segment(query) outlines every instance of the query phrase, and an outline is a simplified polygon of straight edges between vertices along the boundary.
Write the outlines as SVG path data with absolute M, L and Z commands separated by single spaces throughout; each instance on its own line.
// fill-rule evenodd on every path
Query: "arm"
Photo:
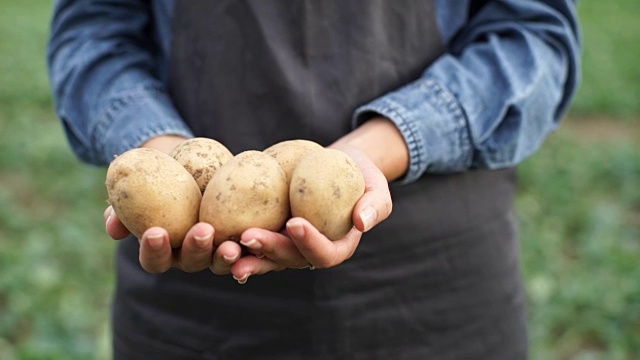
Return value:
M 151 15 L 150 3 L 146 1 L 123 0 L 115 1 L 63 1 L 55 3 L 48 53 L 49 72 L 58 114 L 64 125 L 71 146 L 82 160 L 97 165 L 109 164 L 114 155 L 139 146 L 148 146 L 167 152 L 186 138 L 192 137 L 192 133 L 176 112 L 159 78 L 158 46 L 149 34 Z M 208 224 L 195 224 L 187 235 L 180 251 L 172 252 L 165 228 L 149 228 L 140 239 L 140 263 L 148 272 L 164 272 L 173 266 L 189 272 L 210 268 L 217 273 L 228 273 L 230 265 L 241 255 L 238 244 L 229 242 L 213 248 L 213 228 Z M 106 231 L 112 238 L 121 239 L 129 235 L 129 231 L 121 223 L 111 207 L 104 212 Z
M 192 137 L 192 133 L 180 118 L 173 106 L 159 78 L 157 55 L 159 48 L 150 35 L 151 13 L 150 4 L 145 1 L 122 0 L 118 1 L 78 1 L 62 0 L 55 3 L 48 49 L 48 66 L 57 113 L 64 125 L 67 136 L 74 150 L 83 161 L 98 165 L 108 164 L 114 155 L 139 146 L 152 137 L 168 134 Z
M 456 34 L 442 33 L 448 36 L 448 51 L 426 70 L 420 78 L 359 108 L 353 118 L 354 126 L 359 126 L 371 117 L 381 115 L 392 120 L 400 130 L 410 149 L 410 166 L 403 182 L 414 181 L 426 172 L 440 172 L 463 171 L 474 167 L 495 168 L 514 166 L 533 153 L 561 119 L 576 88 L 578 79 L 580 42 L 574 1 L 564 0 L 530 1 L 503 0 L 489 2 Z M 443 7 L 455 7 L 455 3 L 442 1 L 437 4 Z M 444 26 L 454 21 L 443 16 L 439 22 Z M 459 14 L 456 10 L 442 13 Z
M 256 229 L 249 230 L 242 235 L 243 244 L 266 256 L 262 259 L 246 256 L 232 267 L 233 276 L 242 283 L 251 275 L 287 268 L 334 266 L 349 258 L 358 246 L 361 235 L 388 217 L 391 210 L 391 200 L 386 183 L 404 176 L 403 183 L 414 181 L 427 172 L 463 171 L 475 167 L 495 168 L 513 166 L 535 151 L 547 134 L 554 129 L 566 109 L 577 83 L 579 45 L 574 4 L 570 1 L 511 1 L 490 1 L 449 43 L 450 51 L 425 70 L 421 78 L 358 109 L 354 115 L 354 130 L 331 145 L 352 155 L 367 178 L 367 190 L 354 209 L 354 222 L 357 227 L 343 239 L 335 242 L 328 241 L 303 219 L 292 219 L 286 224 L 289 237 Z M 457 6 L 454 2 L 442 1 L 439 6 Z M 383 142 L 386 147 L 374 146 Z

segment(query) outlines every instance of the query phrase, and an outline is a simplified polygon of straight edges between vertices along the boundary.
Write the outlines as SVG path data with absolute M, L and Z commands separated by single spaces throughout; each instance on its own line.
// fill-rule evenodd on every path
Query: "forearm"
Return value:
M 425 70 L 421 77 L 358 108 L 353 117 L 354 129 L 375 115 L 391 119 L 400 131 L 409 149 L 409 167 L 402 182 L 409 183 L 426 173 L 457 172 L 479 167 L 496 168 L 515 166 L 536 150 L 547 134 L 555 128 L 567 109 L 568 103 L 577 86 L 580 47 L 573 1 L 558 2 L 506 0 L 487 3 L 485 8 L 451 39 L 447 52 Z

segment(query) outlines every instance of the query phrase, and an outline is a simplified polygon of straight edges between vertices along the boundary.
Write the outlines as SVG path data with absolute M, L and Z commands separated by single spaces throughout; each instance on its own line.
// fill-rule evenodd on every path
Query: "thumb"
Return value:
M 105 228 L 108 235 L 115 240 L 120 240 L 125 238 L 130 235 L 129 231 L 120 220 L 111 205 L 105 211 L 103 215 L 105 222 Z
M 363 168 L 363 174 L 365 178 L 365 192 L 355 205 L 353 215 L 353 221 L 355 226 L 359 231 L 366 232 L 381 222 L 388 218 L 392 211 L 392 200 L 388 183 L 384 175 L 371 163 L 371 168 L 367 167 Z

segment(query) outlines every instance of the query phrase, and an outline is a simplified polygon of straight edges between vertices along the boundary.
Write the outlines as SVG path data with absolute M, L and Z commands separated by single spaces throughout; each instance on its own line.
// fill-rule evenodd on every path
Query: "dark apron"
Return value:
M 336 268 L 313 271 L 289 270 L 250 278 L 246 285 L 238 285 L 230 276 L 218 277 L 206 271 L 191 275 L 174 270 L 162 275 L 147 274 L 138 265 L 137 240 L 123 241 L 118 260 L 118 285 L 114 308 L 114 342 L 116 359 L 520 359 L 526 357 L 525 299 L 520 279 L 519 254 L 512 204 L 515 190 L 515 171 L 505 170 L 426 176 L 407 186 L 391 185 L 395 211 L 389 219 L 364 236 L 353 258 Z M 327 145 L 350 130 L 349 118 L 356 107 L 414 80 L 443 50 L 431 1 L 334 0 L 314 1 L 176 1 L 170 79 L 170 89 L 175 105 L 197 136 L 216 138 L 236 153 L 249 149 L 263 149 L 280 140 L 305 138 Z

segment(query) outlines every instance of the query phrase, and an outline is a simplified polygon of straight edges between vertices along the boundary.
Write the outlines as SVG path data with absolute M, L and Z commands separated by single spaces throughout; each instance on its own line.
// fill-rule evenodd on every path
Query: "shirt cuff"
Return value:
M 463 171 L 470 167 L 472 160 L 472 144 L 465 114 L 454 95 L 443 85 L 431 79 L 420 79 L 401 88 L 376 99 L 356 109 L 352 118 L 352 124 L 355 128 L 372 117 L 378 115 L 384 116 L 394 122 L 404 138 L 408 148 L 410 159 L 409 168 L 404 178 L 397 180 L 401 183 L 410 183 L 416 180 L 426 172 L 437 173 Z
M 93 134 L 100 160 L 106 164 L 110 163 L 115 155 L 119 155 L 130 149 L 138 147 L 151 138 L 160 135 L 177 135 L 189 138 L 193 137 L 193 133 L 180 117 L 168 96 L 161 89 L 153 87 L 140 90 L 126 94 L 114 100 L 100 116 Z

